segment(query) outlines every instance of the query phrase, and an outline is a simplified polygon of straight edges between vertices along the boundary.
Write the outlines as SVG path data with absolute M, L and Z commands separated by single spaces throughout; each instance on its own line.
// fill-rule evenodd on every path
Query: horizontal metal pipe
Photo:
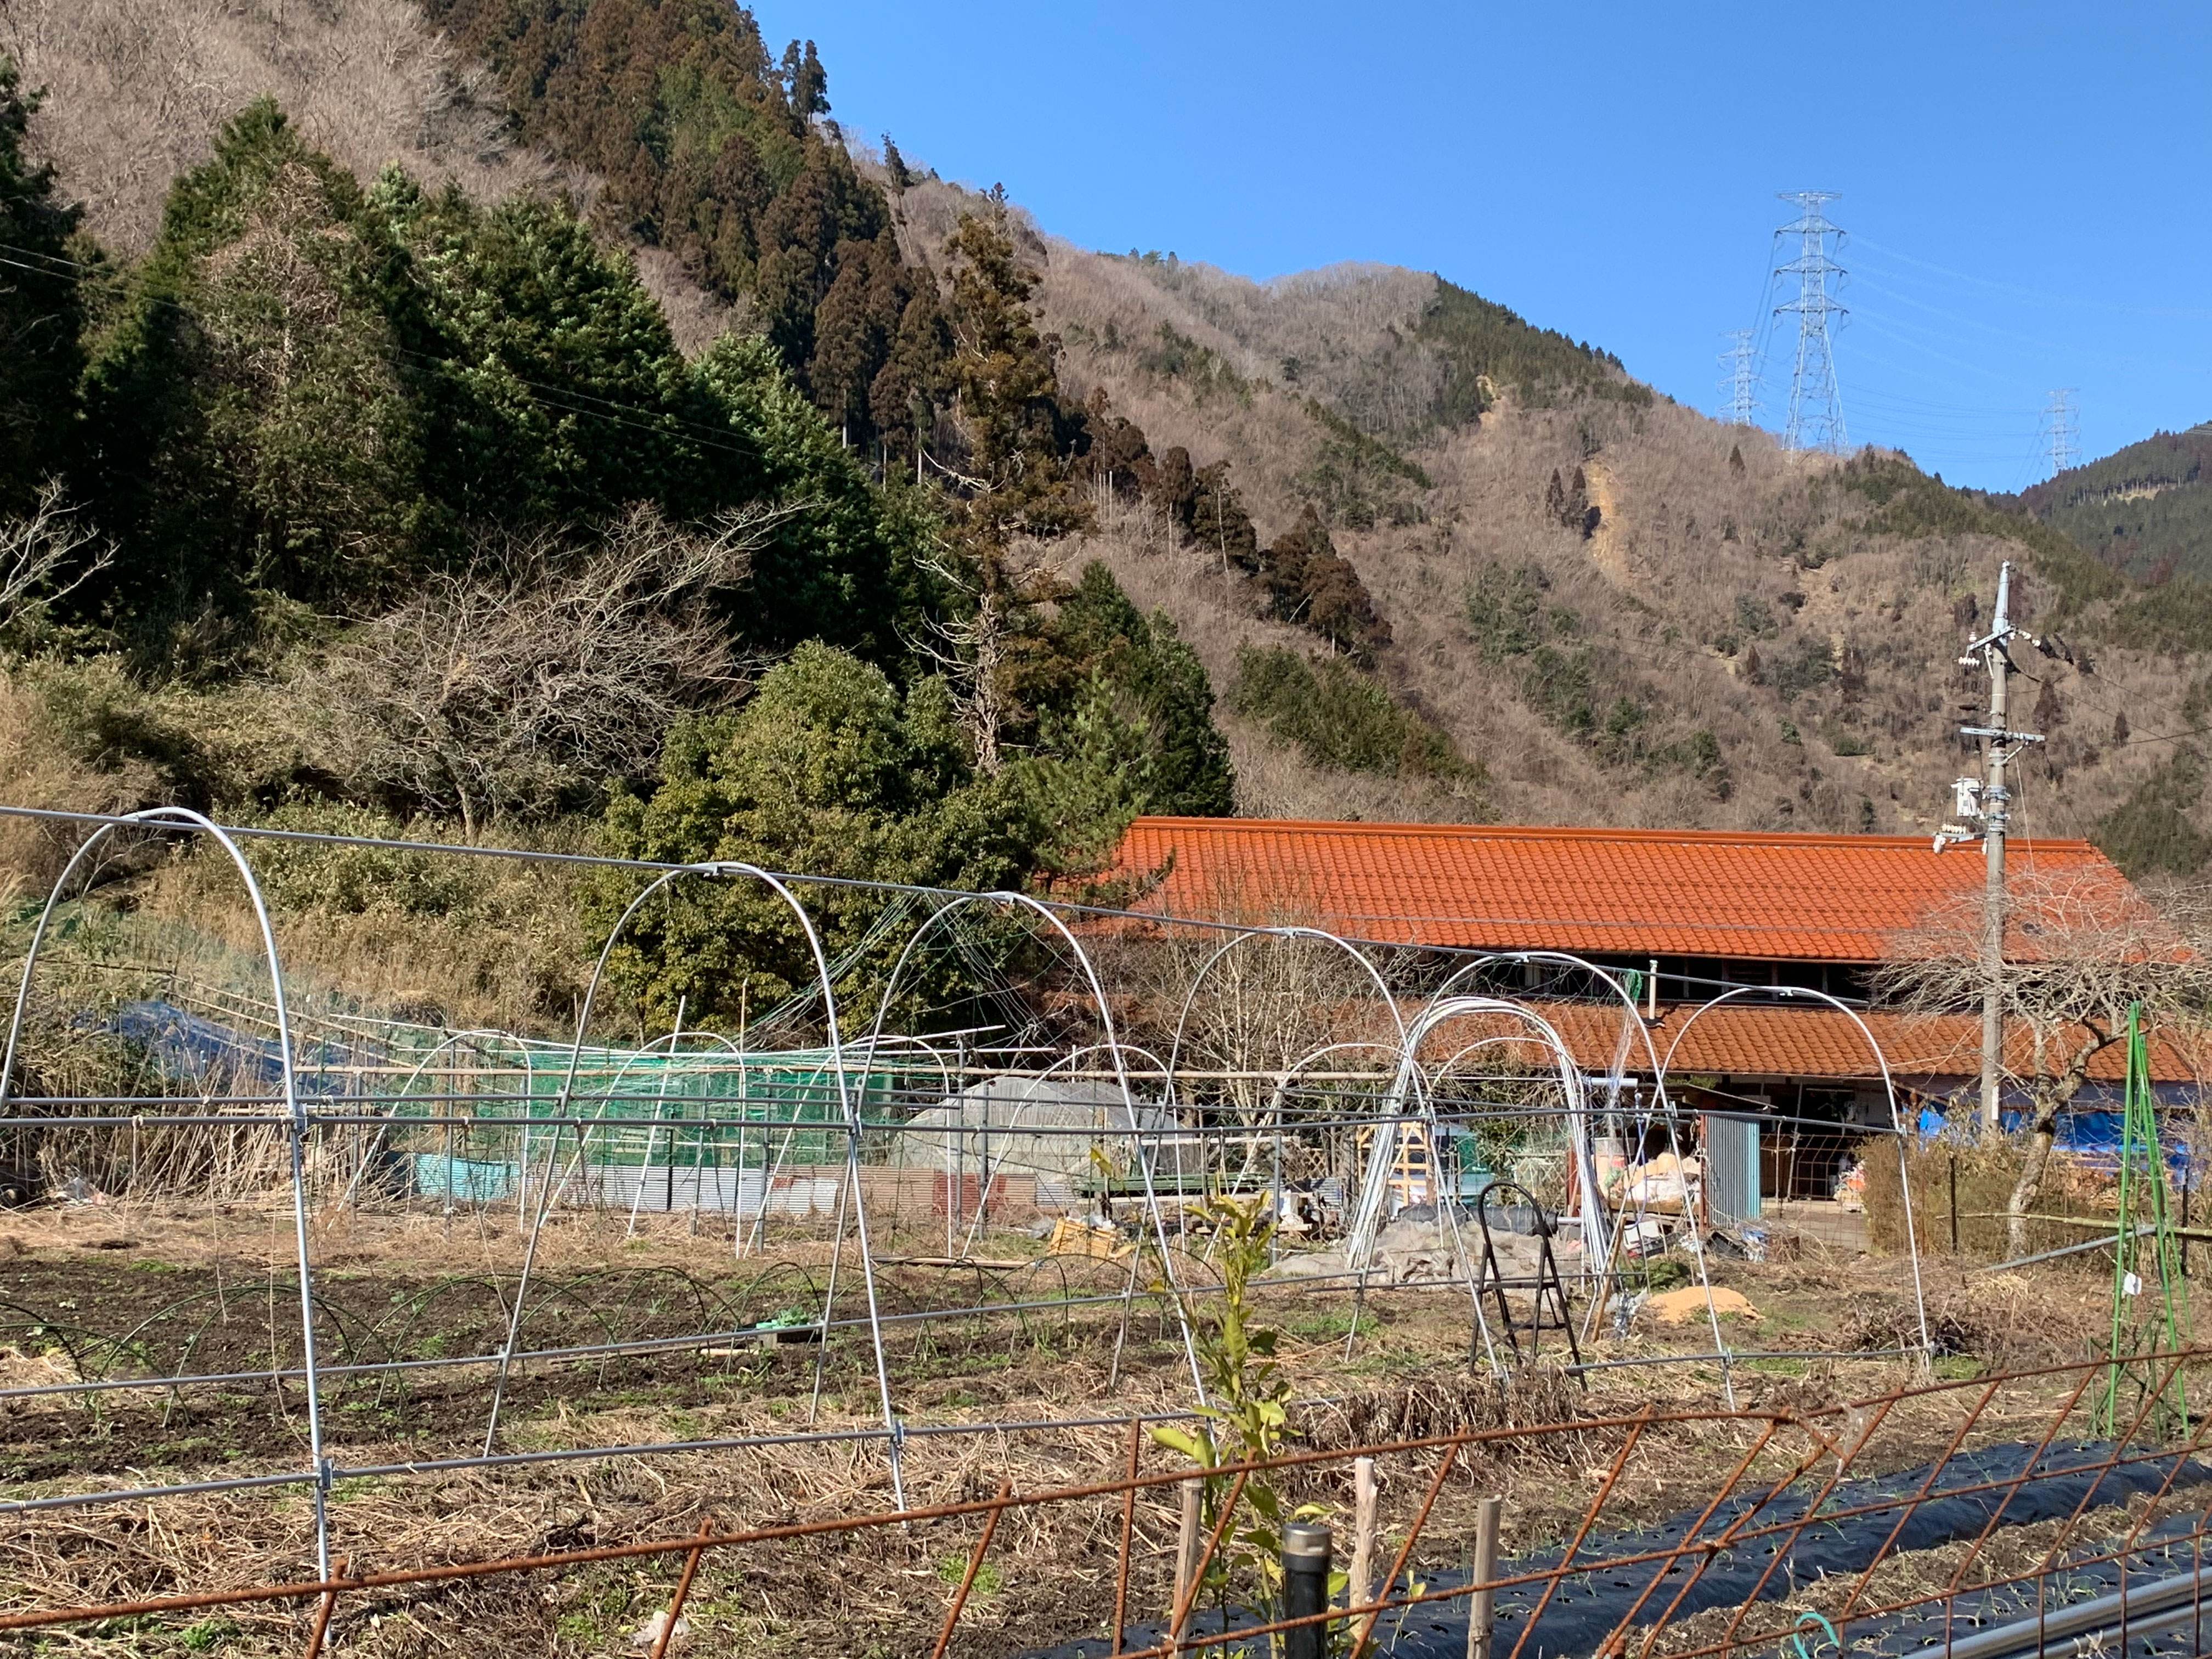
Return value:
M 1919 1652 L 1956 1659 L 2005 1659 L 2021 1651 L 2042 1652 L 2052 1643 L 2070 1643 L 2073 1638 L 2106 1631 L 2118 1632 L 2124 1621 L 2131 1638 L 2139 1632 L 2139 1622 L 2179 1605 L 2185 1613 L 2193 1613 L 2204 1591 L 2212 1586 L 2212 1567 L 2136 1585 L 2087 1601 L 1924 1647 Z
M 1645 1356 L 1586 1362 L 1562 1368 L 1568 1374 L 1671 1364 L 1734 1363 L 1765 1359 L 1872 1359 L 1918 1355 L 1923 1351 L 1917 1347 L 1895 1347 L 1859 1351 L 1729 1351 L 1725 1356 L 1713 1352 Z
M 0 1630 L 35 1628 L 88 1620 L 271 1601 L 615 1560 L 644 1559 L 695 1549 L 771 1541 L 988 1513 L 1006 1499 L 985 1499 L 771 1528 L 744 1533 L 689 1536 L 534 1556 L 513 1557 L 398 1571 L 157 1598 L 89 1607 L 55 1609 L 0 1615 Z M 1210 1476 L 1248 1474 L 1367 1455 L 1401 1454 L 1528 1436 L 1538 1430 L 1524 1426 L 1462 1431 L 1456 1434 L 1225 1464 L 1206 1471 L 1186 1468 L 1030 1494 L 1013 1500 L 1018 1506 L 1030 1507 L 1174 1486 L 1201 1472 Z M 1747 1413 L 1695 1410 L 1587 1419 L 1548 1426 L 1563 1432 L 1586 1432 L 1617 1427 L 1721 1421 L 1746 1417 Z M 547 1459 L 547 1454 L 510 1454 L 487 1460 L 456 1460 L 450 1463 L 387 1466 L 390 1473 Z M 886 1437 L 888 1431 L 875 1429 L 784 1437 L 785 1442 Z M 952 1425 L 931 1425 L 908 1435 L 956 1431 Z M 265 1478 L 261 1485 L 313 1479 L 301 1475 Z M 368 1472 L 342 1469 L 333 1472 L 340 1480 Z M 1128 1423 L 1131 1418 L 1099 1419 L 1100 1425 Z M 702 1449 L 747 1443 L 702 1442 Z M 222 1490 L 225 1483 L 205 1483 L 199 1490 Z M 617 1455 L 624 1449 L 603 1449 L 595 1455 Z M 1000 1431 L 994 1425 L 973 1425 L 988 1432 Z M 583 1454 L 559 1453 L 550 1455 L 567 1459 Z M 647 1445 L 641 1455 L 665 1449 Z

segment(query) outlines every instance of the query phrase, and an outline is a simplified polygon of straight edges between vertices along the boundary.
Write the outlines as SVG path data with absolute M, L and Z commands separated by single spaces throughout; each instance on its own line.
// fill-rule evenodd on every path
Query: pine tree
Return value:
M 81 332 L 84 320 L 76 263 L 71 259 L 70 240 L 78 223 L 79 209 L 55 200 L 55 177 L 51 167 L 30 165 L 22 152 L 26 128 L 40 97 L 21 93 L 15 65 L 0 58 L 0 242 L 8 245 L 7 264 L 0 266 L 0 514 L 24 507 L 43 477 L 58 470 L 76 406 L 76 385 L 82 368 Z

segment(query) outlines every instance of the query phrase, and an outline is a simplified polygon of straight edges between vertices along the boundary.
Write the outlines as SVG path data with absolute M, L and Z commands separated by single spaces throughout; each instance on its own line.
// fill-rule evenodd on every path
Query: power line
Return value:
M 1848 446 L 1839 391 L 1834 371 L 1831 318 L 1846 313 L 1830 289 L 1829 279 L 1846 274 L 1828 251 L 1831 236 L 1839 252 L 1844 233 L 1826 218 L 1822 210 L 1838 192 L 1810 191 L 1780 193 L 1780 199 L 1797 204 L 1801 216 L 1777 233 L 1778 237 L 1797 237 L 1798 257 L 1776 267 L 1776 275 L 1798 277 L 1797 297 L 1775 307 L 1775 314 L 1796 313 L 1798 329 L 1789 410 L 1784 434 L 1784 447 L 1793 450 L 1816 449 L 1841 453 Z
M 2120 313 L 2196 320 L 2212 320 L 2212 311 L 2198 308 L 2153 307 L 2066 295 L 2000 282 L 1935 264 L 1905 254 L 1864 236 L 1858 238 L 1858 245 L 1906 264 L 1950 279 L 1965 282 L 2045 304 L 2106 310 Z

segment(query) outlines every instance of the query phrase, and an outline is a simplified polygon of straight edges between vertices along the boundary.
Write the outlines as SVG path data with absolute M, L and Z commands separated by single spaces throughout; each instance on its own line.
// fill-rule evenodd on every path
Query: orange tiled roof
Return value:
M 1138 817 L 1117 852 L 1117 872 L 1133 877 L 1167 869 L 1138 908 L 1161 915 L 1306 922 L 1359 939 L 1400 944 L 1765 960 L 1872 962 L 1887 954 L 1886 938 L 1979 890 L 1984 866 L 1976 847 L 1935 854 L 1927 837 L 1398 824 L 1217 818 Z M 2127 908 L 2141 903 L 2120 872 L 2087 841 L 2014 841 L 2009 866 L 2017 878 L 2082 878 Z
M 1652 1049 L 1676 1079 L 1698 1074 L 1878 1081 L 1881 1073 L 1863 1033 L 1848 1014 L 1825 1006 L 1728 1005 L 1717 1006 L 1692 1022 L 1692 1005 L 1662 1006 L 1650 1035 Z M 1979 1072 L 1980 1021 L 1973 1016 L 1926 1017 L 1869 1010 L 1861 1015 L 1896 1080 L 1971 1078 Z M 1528 1006 L 1553 1026 L 1580 1066 L 1593 1075 L 1608 1071 L 1619 1050 L 1623 1011 L 1617 1005 L 1540 1001 Z M 2153 1076 L 2160 1082 L 2195 1083 L 2212 1077 L 2212 1052 L 2200 1052 L 2153 1031 L 2148 1047 Z M 2033 1035 L 2022 1024 L 2007 1030 L 2007 1066 L 2015 1077 L 2033 1073 Z M 2090 1064 L 2092 1081 L 2118 1084 L 2124 1079 L 2125 1046 L 2117 1043 L 2104 1048 Z M 1468 1041 L 1457 1022 L 1443 1030 L 1430 1046 L 1447 1054 Z M 1647 1075 L 1650 1066 L 1641 1041 L 1632 1038 L 1625 1069 Z M 1507 1017 L 1470 1017 L 1501 1031 L 1513 1028 Z

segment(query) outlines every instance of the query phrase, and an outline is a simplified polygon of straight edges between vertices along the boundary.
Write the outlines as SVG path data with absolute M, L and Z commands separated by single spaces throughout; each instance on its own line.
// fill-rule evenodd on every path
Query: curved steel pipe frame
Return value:
M 1849 1018 L 1864 1040 L 1880 1070 L 1898 1149 L 1900 1189 L 1905 1225 L 1908 1255 L 1911 1262 L 1917 1315 L 1921 1334 L 1923 1367 L 1932 1364 L 1933 1346 L 1927 1322 L 1921 1261 L 1918 1254 L 1905 1152 L 1907 1133 L 1902 1121 L 1893 1077 L 1885 1055 L 1863 1018 L 1845 1003 L 1827 993 L 1801 988 L 1763 988 L 1742 987 L 1711 999 L 1695 1009 L 1673 1035 L 1663 1066 L 1658 1075 L 1662 1080 L 1687 1030 L 1703 1015 L 1721 1005 L 1753 994 L 1778 992 L 1786 998 L 1803 997 L 1829 1005 Z
M 1138 1132 L 1137 1106 L 1126 1056 L 1134 1054 L 1153 1061 L 1164 1079 L 1161 1104 L 1172 1112 L 1178 1100 L 1182 1060 L 1190 1019 L 1206 978 L 1231 952 L 1257 939 L 1313 941 L 1348 954 L 1373 988 L 1395 1030 L 1397 1042 L 1351 1042 L 1324 1045 L 1280 1073 L 1276 1081 L 1273 1118 L 1279 1135 L 1285 1096 L 1294 1079 L 1323 1054 L 1346 1048 L 1367 1048 L 1396 1056 L 1389 1084 L 1376 1098 L 1384 1109 L 1370 1114 L 1383 1137 L 1394 1139 L 1399 1122 L 1419 1122 L 1429 1130 L 1433 1148 L 1442 1130 L 1436 1090 L 1462 1056 L 1487 1042 L 1536 1042 L 1552 1054 L 1565 1097 L 1565 1110 L 1576 1146 L 1577 1177 L 1590 1202 L 1584 1209 L 1601 1208 L 1587 1147 L 1588 1080 L 1553 1024 L 1515 998 L 1455 994 L 1455 987 L 1470 975 L 1504 963 L 1546 963 L 1589 973 L 1608 988 L 1625 1011 L 1622 1047 L 1613 1066 L 1612 1084 L 1617 1098 L 1630 1042 L 1641 1040 L 1653 1080 L 1653 1101 L 1680 1146 L 1678 1114 L 1665 1084 L 1684 1030 L 1708 1009 L 1766 988 L 1737 987 L 1698 1008 L 1676 1033 L 1662 1062 L 1624 983 L 1614 972 L 1567 953 L 1547 951 L 1489 952 L 1468 960 L 1431 994 L 1410 1024 L 1377 965 L 1358 945 L 1328 930 L 1301 926 L 1261 927 L 1106 910 L 1100 907 L 1055 904 L 1020 892 L 960 893 L 828 878 L 787 877 L 736 861 L 669 866 L 623 860 L 563 857 L 560 861 L 639 868 L 654 878 L 623 913 L 599 953 L 584 999 L 550 1132 L 545 1165 L 531 1211 L 523 1271 L 509 1314 L 507 1335 L 498 1353 L 499 1367 L 484 1444 L 486 1458 L 494 1456 L 505 1383 L 519 1350 L 521 1323 L 542 1229 L 567 1180 L 554 1178 L 561 1163 L 559 1141 L 562 1129 L 572 1127 L 579 1138 L 575 1158 L 581 1158 L 591 1125 L 574 1120 L 572 1109 L 591 1013 L 615 947 L 643 904 L 684 875 L 754 879 L 768 886 L 796 916 L 808 940 L 828 1029 L 829 1048 L 822 1070 L 834 1073 L 846 1133 L 847 1150 L 837 1236 L 842 1241 L 842 1206 L 849 1201 L 856 1216 L 883 1429 L 877 1431 L 886 1440 L 894 1486 L 902 1506 L 905 1499 L 898 1449 L 907 1432 L 891 1396 L 860 1167 L 866 1079 L 856 1091 L 849 1067 L 856 1062 L 867 1068 L 885 1048 L 884 1024 L 901 980 L 917 951 L 929 934 L 964 907 L 984 904 L 1010 906 L 1032 912 L 1058 933 L 1081 969 L 1106 1041 L 1056 1059 L 1042 1075 L 1073 1064 L 1081 1053 L 1108 1054 L 1138 1152 L 1136 1162 L 1143 1176 L 1147 1214 L 1176 1313 L 1198 1401 L 1206 1399 L 1184 1290 L 1176 1282 L 1158 1192 L 1144 1142 L 1161 1139 Z M 314 1122 L 301 1096 L 295 1071 L 292 1029 L 279 957 L 265 900 L 252 869 L 229 829 L 180 808 L 163 808 L 127 816 L 33 812 L 26 808 L 1 811 L 91 823 L 99 827 L 73 856 L 50 892 L 27 956 L 4 1054 L 0 1054 L 0 1106 L 7 1101 L 25 1018 L 31 979 L 57 908 L 70 884 L 99 846 L 120 830 L 134 827 L 211 835 L 222 844 L 247 885 L 270 975 L 283 1064 L 285 1122 L 289 1139 L 295 1242 L 299 1261 L 311 1448 L 316 1468 L 307 1478 L 315 1483 L 319 1559 L 327 1577 L 330 1544 L 326 1498 L 331 1464 L 324 1449 L 307 1218 L 307 1137 Z M 1115 915 L 1172 927 L 1185 925 L 1231 934 L 1200 965 L 1187 987 L 1165 1063 L 1122 1042 L 1091 954 L 1062 919 L 1061 913 Z M 938 902 L 936 909 L 912 933 L 900 953 L 865 1042 L 848 1046 L 840 1028 L 836 984 L 818 929 L 789 884 L 817 880 L 834 885 L 860 886 L 914 895 Z M 1522 1035 L 1492 1039 L 1455 1051 L 1429 1075 L 1419 1054 L 1428 1036 L 1453 1018 L 1479 1015 L 1506 1017 L 1530 1028 Z M 1881 1067 L 1902 1156 L 1904 1131 L 1887 1059 L 1863 1019 L 1840 1000 L 1821 994 L 1786 988 L 1784 993 L 1828 1003 L 1853 1018 Z M 1734 1393 L 1728 1370 L 1729 1358 L 1713 1310 L 1704 1251 L 1693 1224 L 1690 1237 L 1706 1295 L 1715 1351 L 1733 1407 Z M 1388 1183 L 1388 1147 L 1371 1158 L 1369 1180 L 1361 1194 L 1361 1220 L 1368 1234 L 1372 1232 L 1369 1190 L 1376 1188 L 1376 1165 Z M 1927 1329 L 1920 1270 L 1907 1187 L 1907 1243 L 1911 1255 L 1925 1358 Z M 379 844 L 372 838 L 284 834 L 282 838 L 343 844 Z M 1475 1318 L 1495 1369 L 1498 1360 L 1477 1295 L 1474 1301 Z M 452 848 L 453 853 L 524 856 L 509 849 Z M 922 1040 L 901 1037 L 890 1041 L 917 1043 L 945 1070 L 943 1057 Z M 824 1304 L 823 1329 L 830 1325 L 833 1307 Z M 526 1156 L 520 1175 L 526 1193 L 529 1176 Z M 833 1246 L 831 1301 L 838 1249 Z M 356 1170 L 348 1197 L 361 1177 Z
M 328 1501 L 333 1478 L 324 1443 L 311 1250 L 307 1209 L 306 1143 L 309 1126 L 297 1085 L 294 1048 L 280 957 L 263 891 L 252 867 L 227 830 L 197 812 L 182 807 L 157 807 L 102 825 L 78 848 L 52 884 L 27 948 L 4 1051 L 0 1053 L 0 1107 L 8 1097 L 33 974 L 52 918 L 72 878 L 100 845 L 127 824 L 179 830 L 210 836 L 224 849 L 244 883 L 253 908 L 269 974 L 280 1046 L 280 1067 L 288 1132 L 310 1450 L 313 1463 L 317 1555 L 323 1575 L 328 1576 L 331 1560 Z
M 869 1042 L 872 1048 L 881 1040 L 884 1024 L 902 973 L 921 940 L 944 921 L 969 903 L 1006 904 L 1031 910 L 1059 933 L 1081 966 L 1096 1006 L 1106 1040 L 1102 1046 L 1111 1054 L 1115 1074 L 1130 1122 L 1136 1163 L 1144 1178 L 1147 1212 L 1152 1224 L 1164 1279 L 1176 1307 L 1187 1361 L 1198 1400 L 1205 1404 L 1206 1396 L 1187 1307 L 1176 1279 L 1150 1165 L 1143 1156 L 1143 1138 L 1135 1133 L 1139 1117 L 1111 1009 L 1088 952 L 1053 909 L 1031 896 L 1007 891 L 962 895 L 939 908 L 913 934 L 897 958 L 880 999 Z
M 854 1201 L 879 1402 L 888 1440 L 894 1491 L 903 1505 L 903 1476 L 900 1456 L 902 1431 L 891 1400 L 865 1203 L 862 1200 L 860 1166 L 862 1121 L 846 1066 L 834 985 L 817 930 L 807 911 L 781 878 L 751 864 L 720 860 L 665 872 L 637 895 L 617 920 L 600 952 L 580 1009 L 576 1036 L 557 1103 L 561 1116 L 568 1115 L 592 1007 L 613 950 L 639 909 L 653 896 L 687 874 L 717 879 L 735 876 L 760 881 L 789 908 L 805 934 L 823 994 L 829 1049 L 847 1131 L 847 1186 Z M 553 1133 L 540 1200 L 535 1212 L 494 1389 L 484 1445 L 486 1457 L 494 1453 L 506 1382 L 512 1364 L 540 1236 L 554 1196 L 553 1171 L 560 1135 Z M 579 1128 L 580 1158 L 583 1129 Z

